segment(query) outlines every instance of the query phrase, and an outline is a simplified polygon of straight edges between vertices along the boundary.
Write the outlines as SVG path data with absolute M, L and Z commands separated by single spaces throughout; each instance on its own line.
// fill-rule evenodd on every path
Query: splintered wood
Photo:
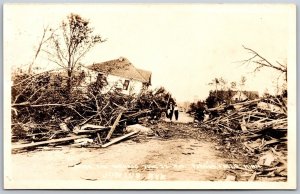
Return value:
M 110 138 L 115 129 L 119 122 L 123 113 L 124 112 L 120 112 L 118 116 L 110 130 L 105 140 L 106 141 L 108 141 Z
M 43 141 L 34 143 L 26 144 L 14 145 L 12 146 L 12 150 L 15 150 L 27 148 L 31 148 L 35 147 L 49 144 L 54 143 L 61 143 L 70 141 L 82 138 L 89 137 L 86 135 L 83 135 L 79 136 L 75 136 L 58 139 L 55 139 L 47 141 Z
M 248 176 L 248 181 L 261 180 L 272 177 L 280 177 L 281 181 L 287 180 L 287 127 L 288 123 L 287 114 L 287 99 L 280 97 L 271 97 L 267 99 L 260 99 L 233 104 L 230 105 L 235 109 L 228 111 L 225 105 L 207 110 L 212 111 L 217 111 L 219 116 L 210 119 L 202 123 L 201 127 L 209 130 L 213 130 L 225 138 L 221 141 L 224 145 L 224 149 L 228 149 L 233 155 L 237 145 L 232 142 L 241 142 L 241 148 L 240 152 L 252 159 L 252 161 L 256 161 L 260 168 L 252 169 L 253 173 Z
M 129 137 L 138 133 L 140 131 L 136 130 L 138 131 L 134 131 L 130 133 L 124 135 L 120 137 L 118 137 L 114 139 L 111 139 L 113 140 L 109 142 L 101 146 L 101 147 L 105 148 L 124 139 Z
M 137 95 L 125 95 L 121 93 L 113 88 L 108 92 L 102 93 L 99 83 L 93 83 L 86 88 L 88 90 L 72 92 L 69 96 L 65 96 L 64 91 L 55 89 L 50 81 L 51 75 L 49 71 L 44 73 L 35 75 L 17 75 L 14 80 L 15 85 L 12 86 L 15 92 L 13 97 L 12 110 L 14 114 L 12 116 L 12 143 L 21 141 L 26 143 L 22 148 L 32 147 L 31 142 L 38 143 L 38 145 L 47 145 L 42 142 L 50 140 L 59 141 L 64 141 L 64 138 L 73 135 L 78 136 L 84 134 L 88 135 L 93 142 L 91 146 L 99 147 L 105 143 L 109 142 L 111 138 L 124 135 L 124 130 L 126 126 L 138 123 L 140 119 L 147 120 L 159 120 L 163 112 L 166 112 L 165 108 L 170 100 L 173 100 L 172 96 L 163 87 L 152 90 L 146 90 Z M 42 88 L 47 89 L 47 93 L 35 93 L 36 89 L 41 87 L 41 83 L 46 84 Z M 38 100 L 33 100 L 33 95 Z M 49 93 L 53 95 L 45 95 Z

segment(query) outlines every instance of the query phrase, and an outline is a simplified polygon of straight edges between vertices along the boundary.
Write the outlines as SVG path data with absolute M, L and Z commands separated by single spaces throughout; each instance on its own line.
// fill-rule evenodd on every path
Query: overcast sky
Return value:
M 163 86 L 173 94 L 178 101 L 192 100 L 196 97 L 202 99 L 206 98 L 210 89 L 214 89 L 207 84 L 214 78 L 221 77 L 229 81 L 239 81 L 242 75 L 246 76 L 247 80 L 245 89 L 259 91 L 261 95 L 267 87 L 270 92 L 274 91 L 276 75 L 275 71 L 265 70 L 255 74 L 250 73 L 254 68 L 243 66 L 238 62 L 252 56 L 242 48 L 242 44 L 253 49 L 272 62 L 278 61 L 282 63 L 287 63 L 290 25 L 295 25 L 289 21 L 290 6 L 271 5 L 198 5 L 194 4 L 184 5 L 100 5 L 93 4 L 67 5 L 60 5 L 17 5 L 5 7 L 4 14 L 4 44 L 5 48 L 4 58 L 6 66 L 16 67 L 30 63 L 33 59 L 38 42 L 42 35 L 43 27 L 48 26 L 55 28 L 71 13 L 76 13 L 89 20 L 96 33 L 100 34 L 108 41 L 93 48 L 82 61 L 85 65 L 118 58 L 125 57 L 137 67 L 152 71 L 152 83 L 153 87 Z M 57 68 L 57 66 L 47 61 L 45 56 L 40 55 L 35 65 L 50 68 Z

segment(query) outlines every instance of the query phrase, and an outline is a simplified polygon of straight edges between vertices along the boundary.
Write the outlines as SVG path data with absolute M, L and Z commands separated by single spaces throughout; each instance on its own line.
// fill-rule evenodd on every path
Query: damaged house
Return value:
M 136 68 L 129 60 L 121 56 L 120 58 L 100 63 L 95 63 L 85 67 L 88 69 L 86 77 L 86 83 L 88 84 L 96 81 L 99 76 L 105 76 L 107 81 L 107 85 L 103 92 L 108 92 L 112 87 L 118 90 L 122 93 L 127 95 L 138 94 L 148 89 L 151 84 L 151 72 L 141 69 Z
M 247 100 L 253 100 L 259 98 L 259 93 L 256 91 L 232 91 L 233 95 L 231 98 L 231 101 L 232 103 L 239 102 Z

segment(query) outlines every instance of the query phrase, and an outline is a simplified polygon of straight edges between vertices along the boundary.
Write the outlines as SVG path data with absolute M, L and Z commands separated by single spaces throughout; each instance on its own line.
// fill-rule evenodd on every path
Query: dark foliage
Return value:
M 189 112 L 193 114 L 194 114 L 194 118 L 198 120 L 199 121 L 203 121 L 206 108 L 206 103 L 202 101 L 199 101 L 195 103 L 191 103 L 190 105 Z

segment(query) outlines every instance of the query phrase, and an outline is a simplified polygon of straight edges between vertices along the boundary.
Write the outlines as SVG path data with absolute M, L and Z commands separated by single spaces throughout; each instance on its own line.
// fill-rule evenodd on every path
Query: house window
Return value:
M 130 81 L 129 80 L 125 80 L 123 84 L 123 90 L 128 90 L 129 85 Z
M 145 91 L 148 89 L 149 85 L 148 83 L 143 83 L 142 86 L 142 90 Z

